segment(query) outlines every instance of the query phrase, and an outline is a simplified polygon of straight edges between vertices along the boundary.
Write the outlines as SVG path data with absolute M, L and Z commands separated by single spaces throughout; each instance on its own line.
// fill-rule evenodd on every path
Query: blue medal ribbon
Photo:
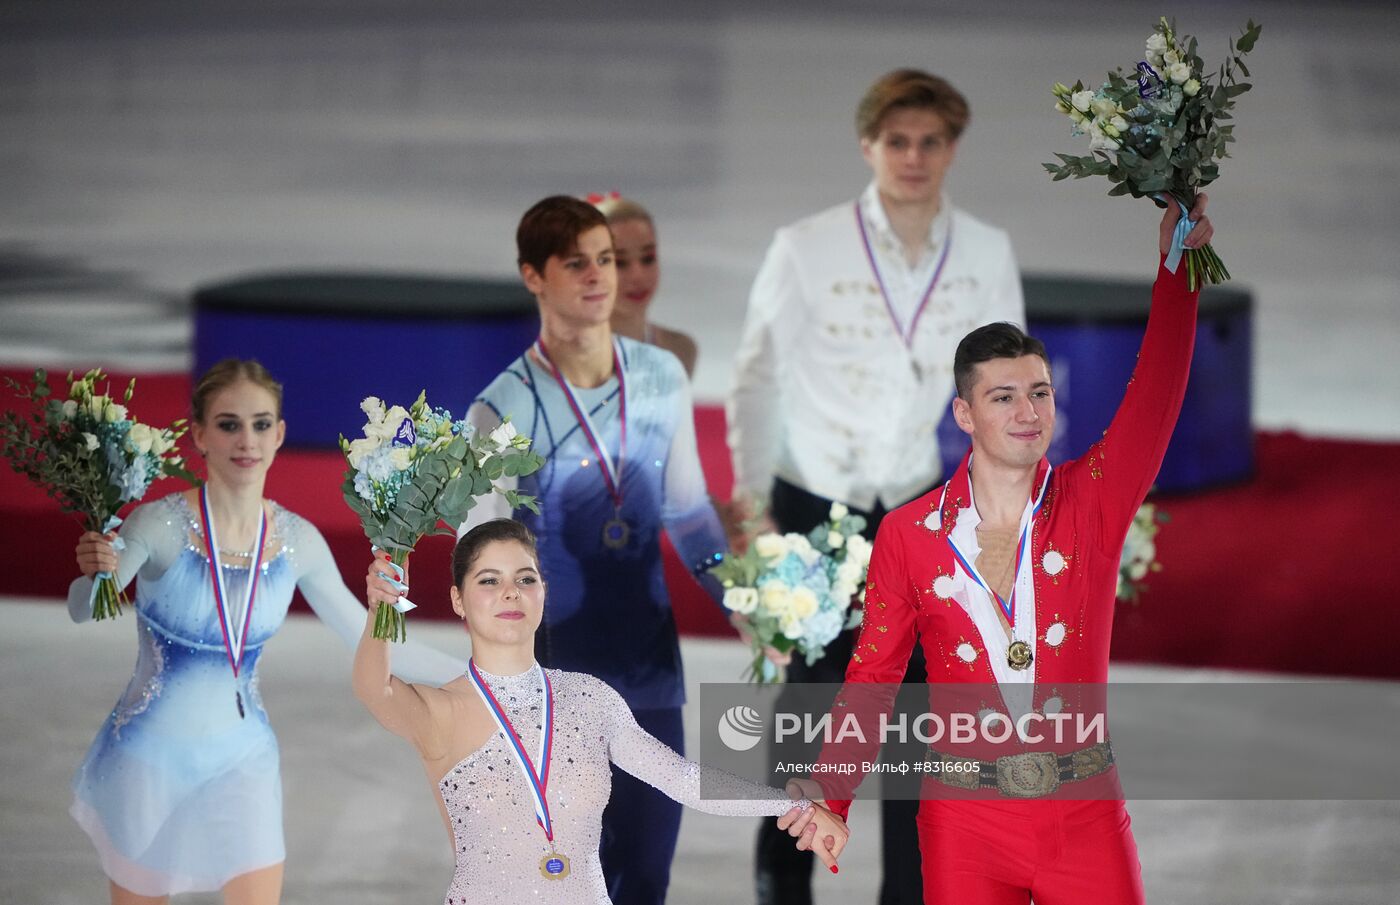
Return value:
M 546 797 L 552 754 L 552 716 L 553 712 L 552 687 L 547 675 L 539 666 L 535 666 L 543 682 L 542 706 L 542 731 L 536 758 L 532 761 L 504 710 L 479 672 L 473 661 L 468 662 L 468 677 L 490 712 L 500 731 L 511 745 L 512 751 L 531 791 L 537 820 L 549 842 L 553 844 L 553 828 Z

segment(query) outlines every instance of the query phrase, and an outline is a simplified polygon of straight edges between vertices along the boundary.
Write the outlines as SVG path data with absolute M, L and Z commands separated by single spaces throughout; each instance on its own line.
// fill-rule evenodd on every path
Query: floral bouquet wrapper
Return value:
M 1222 283 L 1231 276 L 1220 257 L 1210 245 L 1185 250 L 1181 245 L 1192 225 L 1184 215 L 1193 208 L 1199 191 L 1219 176 L 1220 160 L 1229 157 L 1228 145 L 1235 141 L 1231 120 L 1235 99 L 1252 87 L 1239 76 L 1251 76 L 1243 58 L 1253 49 L 1262 27 L 1249 20 L 1241 36 L 1231 43 L 1224 63 L 1213 73 L 1207 71 L 1195 38 L 1178 33 L 1174 24 L 1163 17 L 1145 43 L 1144 57 L 1125 72 L 1121 67 L 1110 73 L 1098 89 L 1055 83 L 1055 108 L 1071 119 L 1075 135 L 1089 135 L 1089 155 L 1055 154 L 1060 162 L 1042 164 L 1055 180 L 1105 175 L 1113 184 L 1109 194 L 1151 198 L 1160 205 L 1179 204 L 1183 213 L 1166 265 L 1175 273 L 1184 254 L 1189 288 L 1194 291 L 1204 283 Z
M 710 570 L 724 588 L 723 603 L 728 609 L 745 617 L 750 626 L 753 657 L 748 677 L 761 684 L 782 682 L 782 671 L 766 657 L 766 648 L 803 655 L 809 664 L 816 662 L 841 631 L 859 625 L 862 611 L 852 603 L 862 597 L 872 546 L 862 535 L 866 521 L 839 503 L 833 505 L 827 521 L 806 535 L 768 533 L 757 536 L 744 554 L 729 556 Z
M 63 511 L 77 514 L 85 530 L 107 533 L 122 524 L 118 512 L 127 504 L 141 500 L 157 477 L 172 476 L 196 483 L 175 446 L 188 427 L 183 419 L 163 429 L 134 420 L 128 408 L 134 394 L 136 380 L 130 381 L 119 403 L 109 392 L 106 375 L 97 368 L 78 378 L 69 372 L 67 399 L 54 398 L 45 370 L 39 369 L 30 386 L 6 377 L 7 386 L 32 405 L 28 414 L 8 410 L 0 422 L 0 451 L 14 469 L 57 500 Z M 117 617 L 128 600 L 113 574 L 104 572 L 96 575 L 91 599 L 93 619 L 98 620 Z M 113 544 L 119 551 L 124 546 L 119 536 Z
M 526 507 L 538 512 L 533 496 L 498 488 L 494 482 L 504 476 L 520 477 L 535 472 L 544 463 L 540 455 L 530 451 L 530 439 L 518 434 L 508 420 L 488 435 L 479 435 L 463 420 L 455 420 L 446 409 L 429 407 L 423 392 L 411 406 L 387 405 L 377 397 L 366 398 L 360 406 L 367 419 L 359 439 L 339 438 L 348 466 L 342 490 L 345 501 L 360 518 L 365 533 L 376 549 L 386 551 L 397 574 L 392 579 L 402 586 L 403 568 L 416 544 L 428 534 L 453 535 L 479 497 L 492 492 L 502 493 L 513 508 Z M 392 606 L 381 603 L 376 612 L 374 638 L 402 641 L 406 639 L 405 613 L 415 606 L 405 597 Z

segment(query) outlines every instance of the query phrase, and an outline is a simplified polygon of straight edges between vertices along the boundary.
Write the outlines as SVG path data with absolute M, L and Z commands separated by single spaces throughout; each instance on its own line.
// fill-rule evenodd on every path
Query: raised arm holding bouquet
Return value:
M 166 428 L 155 428 L 131 418 L 127 406 L 132 400 L 136 379 L 131 380 L 119 404 L 105 387 L 106 374 L 95 368 L 76 380 L 70 371 L 68 399 L 53 398 L 44 369 L 36 370 L 32 387 L 6 377 L 6 384 L 33 405 L 28 418 L 16 411 L 6 411 L 0 423 L 0 448 L 15 470 L 56 499 L 63 511 L 77 514 L 87 532 L 106 536 L 123 522 L 117 514 L 127 504 L 141 500 L 153 482 L 161 476 L 175 476 L 196 483 L 175 447 L 187 424 L 182 418 Z M 90 617 L 97 620 L 119 616 L 128 600 L 111 569 L 97 573 L 90 600 Z M 108 538 L 118 550 L 123 542 L 116 536 Z
M 1216 73 L 1208 76 L 1194 37 L 1178 34 L 1174 24 L 1163 17 L 1146 43 L 1145 56 L 1129 73 L 1117 68 L 1096 91 L 1077 81 L 1070 87 L 1058 82 L 1052 90 L 1057 99 L 1056 109 L 1072 118 L 1075 133 L 1090 135 L 1090 154 L 1081 156 L 1056 153 L 1061 162 L 1042 164 L 1056 181 L 1071 177 L 1106 176 L 1114 185 L 1109 194 L 1149 197 L 1164 208 L 1171 200 L 1180 205 L 1183 215 L 1194 208 L 1198 192 L 1219 177 L 1219 160 L 1229 156 L 1227 145 L 1235 140 L 1230 120 L 1236 97 L 1252 88 L 1238 76 L 1251 76 L 1243 60 L 1258 39 L 1262 28 L 1250 20 Z M 1195 291 L 1205 282 L 1219 284 L 1231 276 L 1211 244 L 1184 250 L 1189 289 Z M 1180 246 L 1192 223 L 1186 216 L 1179 221 L 1177 241 L 1166 262 L 1174 274 L 1181 258 Z
M 544 459 L 529 450 L 530 438 L 519 435 L 508 421 L 489 433 L 476 433 L 465 421 L 455 420 L 445 408 L 432 409 L 422 392 L 410 407 L 388 406 L 375 396 L 365 399 L 361 406 L 367 417 L 361 438 L 350 441 L 341 436 L 341 446 L 349 466 L 342 489 L 346 502 L 359 517 L 370 542 L 389 556 L 400 588 L 406 591 L 404 565 L 416 544 L 428 534 L 456 534 L 449 526 L 461 525 L 479 496 L 495 491 L 503 495 L 513 509 L 521 506 L 538 512 L 533 497 L 494 485 L 499 478 L 525 476 L 539 469 Z M 373 633 L 375 638 L 402 641 L 406 636 L 404 614 L 415 606 L 402 596 L 392 605 L 379 603 Z

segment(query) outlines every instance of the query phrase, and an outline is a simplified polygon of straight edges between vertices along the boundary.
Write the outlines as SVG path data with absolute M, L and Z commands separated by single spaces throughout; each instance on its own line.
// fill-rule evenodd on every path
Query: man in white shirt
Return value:
M 954 390 L 952 363 L 958 341 L 977 326 L 1002 320 L 1025 325 L 1020 279 L 1008 235 L 952 205 L 942 188 L 970 114 L 966 99 L 947 81 L 919 70 L 897 69 L 870 86 L 855 112 L 860 148 L 875 177 L 859 198 L 778 229 L 751 292 L 727 413 L 736 492 L 727 514 L 731 536 L 740 546 L 761 529 L 804 533 L 826 519 L 832 501 L 866 515 L 871 539 L 884 513 L 930 490 L 964 449 L 940 450 L 938 434 Z M 914 818 L 918 801 L 884 801 L 882 818 L 884 875 L 880 903 L 919 903 L 922 895 Z M 756 876 L 760 903 L 810 903 L 811 855 L 793 851 L 784 834 L 766 826 L 759 836 Z M 850 633 L 835 641 L 818 664 L 790 663 L 788 682 L 842 682 L 851 650 Z M 922 661 L 912 664 L 906 681 L 924 681 Z

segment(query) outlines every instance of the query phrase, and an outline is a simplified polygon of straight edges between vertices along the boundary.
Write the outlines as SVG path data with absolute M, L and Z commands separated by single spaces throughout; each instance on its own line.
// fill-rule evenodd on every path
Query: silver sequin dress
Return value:
M 456 868 L 446 905 L 473 905 L 508 901 L 590 905 L 610 903 L 598 854 L 602 815 L 611 791 L 611 763 L 655 787 L 682 804 L 714 815 L 779 817 L 795 806 L 809 807 L 808 801 L 791 802 L 780 789 L 758 785 L 689 761 L 641 729 L 618 693 L 601 681 L 586 674 L 549 669 L 555 709 L 552 763 L 546 797 L 554 827 L 556 851 L 570 859 L 570 872 L 563 880 L 544 879 L 539 866 L 551 849 L 536 819 L 530 790 L 505 736 L 499 731 L 445 774 L 438 784 L 454 834 Z M 517 676 L 499 676 L 478 670 L 520 735 L 525 750 L 534 758 L 541 734 L 541 683 L 534 668 Z
M 264 646 L 282 625 L 295 589 L 300 589 L 319 617 L 354 647 L 365 624 L 365 608 L 344 584 L 322 536 L 311 523 L 275 505 L 240 673 L 235 679 L 225 649 L 197 516 L 182 496 L 174 494 L 135 509 L 120 530 L 127 547 L 120 555 L 117 579 L 124 585 L 136 576 L 134 607 L 114 625 L 96 630 L 135 630 L 139 649 L 135 673 L 92 744 L 73 781 L 72 814 L 93 841 L 108 878 L 146 897 L 216 889 L 241 874 L 285 860 L 278 746 L 258 691 L 258 668 Z M 416 643 L 396 650 L 396 673 L 411 681 L 441 684 L 459 676 L 466 663 Z M 69 611 L 76 622 L 89 618 L 91 581 L 80 577 L 69 588 Z M 221 566 L 232 606 L 241 607 L 251 570 L 245 566 Z M 240 717 L 236 692 L 242 700 L 246 716 Z

